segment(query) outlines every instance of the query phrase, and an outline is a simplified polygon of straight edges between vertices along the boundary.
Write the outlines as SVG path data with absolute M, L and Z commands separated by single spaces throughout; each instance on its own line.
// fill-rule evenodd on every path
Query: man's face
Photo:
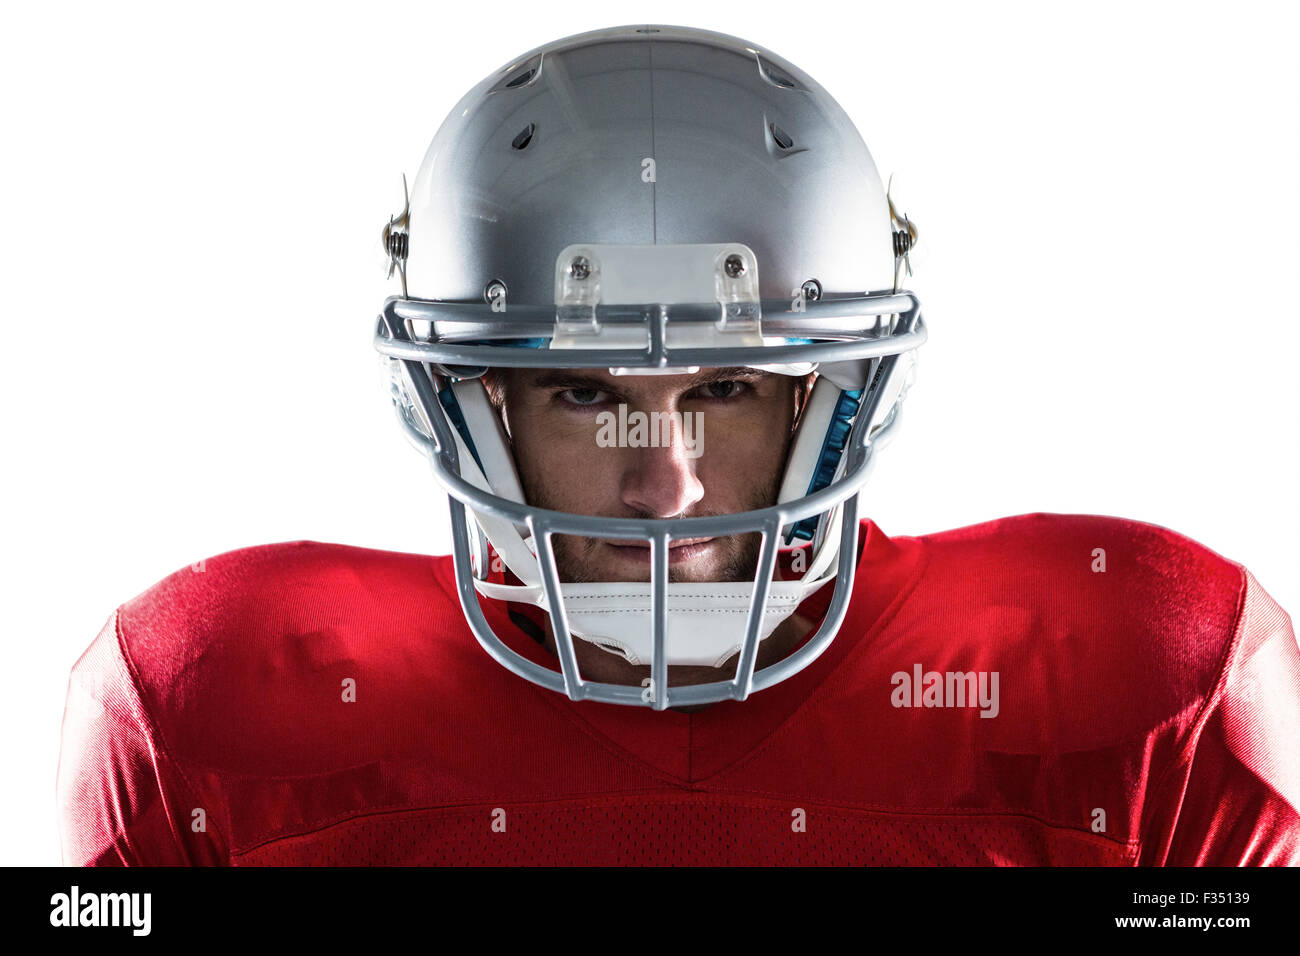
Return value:
M 486 383 L 501 406 L 528 503 L 549 509 L 594 516 L 638 518 L 700 517 L 749 510 L 774 505 L 797 411 L 807 383 L 802 379 L 745 368 L 715 368 L 688 375 L 610 375 L 607 370 L 500 370 Z M 553 540 L 560 579 L 568 582 L 650 580 L 650 542 L 557 535 Z M 670 581 L 745 581 L 753 577 L 761 537 L 756 533 L 726 537 L 671 541 Z

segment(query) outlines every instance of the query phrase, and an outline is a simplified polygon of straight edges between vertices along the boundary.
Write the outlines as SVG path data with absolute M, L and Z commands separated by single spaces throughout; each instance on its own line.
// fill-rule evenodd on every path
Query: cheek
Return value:
M 594 417 L 567 416 L 522 409 L 511 415 L 512 444 L 517 467 L 531 503 L 552 508 L 580 513 L 601 513 L 595 508 L 605 499 L 616 497 L 618 466 L 618 450 L 599 447 L 596 440 L 597 428 Z
M 789 428 L 776 426 L 772 422 L 789 421 L 778 411 L 757 420 L 721 423 L 710 431 L 706 419 L 704 434 L 704 452 L 697 463 L 697 473 L 705 491 L 706 498 L 711 499 L 715 507 L 739 503 L 749 506 L 759 492 L 765 492 L 778 482 L 783 470 L 790 440 Z

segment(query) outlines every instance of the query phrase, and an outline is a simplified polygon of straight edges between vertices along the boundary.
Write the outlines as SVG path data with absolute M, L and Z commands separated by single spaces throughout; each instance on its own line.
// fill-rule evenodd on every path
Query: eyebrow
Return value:
M 542 372 L 528 384 L 536 388 L 589 388 L 599 390 L 609 390 L 617 385 L 578 369 L 555 369 Z M 719 367 L 692 375 L 688 389 L 715 382 L 742 379 L 755 379 L 770 376 L 772 373 L 743 366 L 735 367 Z

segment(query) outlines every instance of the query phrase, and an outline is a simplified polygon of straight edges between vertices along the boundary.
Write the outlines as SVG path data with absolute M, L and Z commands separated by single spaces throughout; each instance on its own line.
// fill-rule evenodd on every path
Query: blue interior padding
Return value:
M 438 391 L 439 400 L 449 420 L 462 438 L 482 473 L 484 471 L 482 462 L 476 449 L 458 402 L 454 393 L 449 386 Z
M 476 340 L 465 344 L 504 347 L 533 348 L 539 349 L 545 346 L 550 342 L 550 338 L 540 337 L 521 339 L 500 339 Z
M 814 469 L 806 494 L 810 495 L 828 486 L 832 481 L 843 453 L 852 424 L 852 420 L 858 409 L 863 389 L 842 391 L 829 422 L 817 465 Z M 787 539 L 787 544 L 794 539 L 812 540 L 821 516 L 811 516 L 796 523 Z
M 438 391 L 439 400 L 451 422 L 462 438 L 482 473 L 484 468 L 452 388 L 448 387 Z M 527 348 L 541 348 L 550 342 L 547 338 L 536 337 L 525 339 L 494 339 L 469 342 L 472 345 L 480 345 Z

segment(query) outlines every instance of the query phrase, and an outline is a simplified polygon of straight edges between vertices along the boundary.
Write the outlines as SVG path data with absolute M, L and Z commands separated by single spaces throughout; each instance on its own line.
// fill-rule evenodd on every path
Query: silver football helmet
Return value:
M 731 36 L 691 28 L 638 25 L 593 31 L 540 46 L 491 74 L 461 99 L 440 127 L 415 177 L 405 208 L 383 231 L 384 245 L 403 291 L 384 302 L 373 342 L 391 371 L 392 397 L 407 437 L 428 455 L 450 502 L 458 592 L 470 626 L 486 651 L 509 670 L 537 684 L 579 699 L 662 708 L 744 698 L 803 669 L 825 650 L 845 617 L 857 560 L 858 499 L 876 452 L 895 425 L 925 331 L 916 297 L 898 287 L 917 229 L 894 209 L 863 140 L 844 111 L 813 79 L 772 52 Z M 777 499 L 769 507 L 727 515 L 647 520 L 575 514 L 531 506 L 524 498 L 506 430 L 480 379 L 489 368 L 598 368 L 629 375 L 693 372 L 705 366 L 746 366 L 817 378 L 800 416 Z M 560 581 L 552 539 L 556 534 L 649 541 L 650 582 L 573 583 Z M 762 534 L 754 580 L 705 584 L 669 582 L 670 540 L 756 533 Z M 561 668 L 542 667 L 507 646 L 482 614 L 477 596 L 533 604 L 548 612 Z M 782 661 L 755 671 L 759 644 L 812 593 L 833 581 L 834 592 L 817 634 Z M 594 682 L 579 674 L 574 637 L 651 669 L 646 687 Z M 668 687 L 669 664 L 721 665 L 735 656 L 739 664 L 716 682 Z M 800 580 L 776 580 L 778 549 L 808 548 Z M 489 556 L 496 553 L 519 584 L 491 580 Z

